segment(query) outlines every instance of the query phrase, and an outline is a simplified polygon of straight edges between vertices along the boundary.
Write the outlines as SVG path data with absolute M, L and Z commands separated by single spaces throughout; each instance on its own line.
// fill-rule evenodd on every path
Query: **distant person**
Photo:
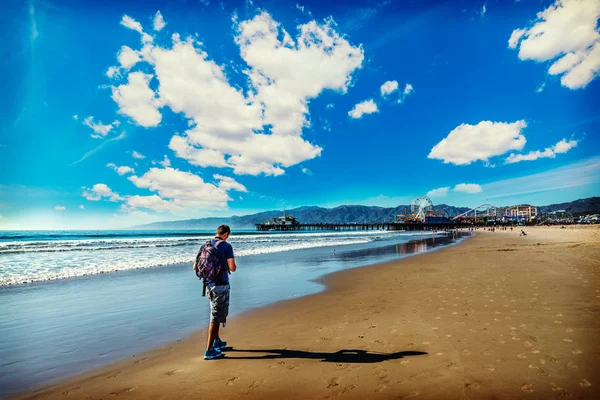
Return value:
M 194 268 L 197 274 L 203 281 L 203 295 L 208 296 L 210 307 L 210 322 L 208 332 L 207 346 L 203 359 L 208 360 L 219 358 L 223 356 L 222 350 L 227 346 L 227 342 L 223 341 L 219 335 L 219 324 L 225 325 L 228 314 L 230 293 L 229 274 L 236 271 L 236 265 L 232 246 L 226 242 L 230 235 L 230 228 L 226 225 L 220 225 L 217 230 L 215 238 L 203 244 L 197 256 Z
M 527 234 L 523 231 L 525 230 L 521 230 L 520 236 L 526 236 Z

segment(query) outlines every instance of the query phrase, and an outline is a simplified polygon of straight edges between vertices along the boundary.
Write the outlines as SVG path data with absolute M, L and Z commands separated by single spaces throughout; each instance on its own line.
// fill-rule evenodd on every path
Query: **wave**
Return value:
M 160 267 L 185 263 L 191 263 L 195 254 L 191 252 L 166 255 L 156 255 L 144 258 L 127 258 L 116 261 L 109 258 L 104 260 L 96 260 L 92 261 L 81 259 L 74 260 L 75 265 L 64 267 L 50 267 L 47 260 L 33 259 L 27 264 L 27 268 L 11 267 L 0 265 L 0 286 L 5 286 L 78 277 L 147 268 Z M 269 246 L 257 246 L 236 250 L 236 257 L 243 257 L 264 254 L 278 253 L 297 250 L 333 246 L 340 246 L 370 242 L 371 238 L 349 238 L 338 240 L 294 242 L 282 243 Z
M 130 237 L 124 238 L 83 239 L 71 240 L 33 241 L 20 241 L 0 242 L 0 255 L 27 253 L 50 252 L 83 251 L 112 250 L 134 248 L 144 248 L 171 247 L 193 245 L 200 245 L 213 236 L 200 236 L 196 234 L 193 238 L 188 236 L 143 238 Z M 370 237 L 376 240 L 391 235 L 404 237 L 407 233 L 396 233 L 392 231 L 373 231 L 367 232 L 359 231 L 357 232 L 321 232 L 299 233 L 268 233 L 262 234 L 254 232 L 250 234 L 231 237 L 230 241 L 234 246 L 239 245 L 262 243 L 289 242 L 346 237 Z M 415 235 L 411 233 L 407 236 Z

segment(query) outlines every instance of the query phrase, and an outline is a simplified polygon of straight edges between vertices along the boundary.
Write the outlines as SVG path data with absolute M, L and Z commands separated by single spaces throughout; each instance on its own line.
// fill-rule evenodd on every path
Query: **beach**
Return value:
M 351 398 L 422 398 L 426 399 L 493 398 L 509 399 L 598 398 L 600 383 L 600 228 L 594 227 L 547 227 L 526 228 L 528 236 L 520 237 L 518 231 L 481 231 L 458 246 L 449 246 L 433 252 L 392 262 L 333 273 L 319 279 L 328 287 L 325 291 L 246 312 L 231 319 L 221 334 L 231 347 L 224 359 L 210 362 L 202 360 L 207 331 L 202 330 L 184 339 L 17 397 L 48 399 L 96 399 L 119 398 L 144 399 L 200 398 L 301 399 L 340 397 Z

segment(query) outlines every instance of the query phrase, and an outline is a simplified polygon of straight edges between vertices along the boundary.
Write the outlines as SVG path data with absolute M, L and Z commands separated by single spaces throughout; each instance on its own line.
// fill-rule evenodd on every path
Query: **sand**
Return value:
M 390 263 L 339 272 L 321 279 L 328 289 L 324 292 L 258 309 L 232 319 L 222 334 L 233 348 L 226 352 L 227 358 L 211 362 L 202 360 L 206 332 L 202 331 L 186 339 L 42 389 L 23 394 L 20 398 L 66 399 L 177 399 L 183 398 L 314 399 L 320 398 L 393 399 L 560 399 L 565 398 L 600 399 L 600 227 L 527 228 L 528 236 L 519 238 L 518 231 L 480 232 L 460 245 Z

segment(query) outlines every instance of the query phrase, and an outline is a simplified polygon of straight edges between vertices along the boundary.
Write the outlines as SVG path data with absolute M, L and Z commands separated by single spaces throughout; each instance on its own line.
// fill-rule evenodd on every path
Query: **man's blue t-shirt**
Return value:
M 225 242 L 221 242 L 217 248 L 218 251 L 226 267 L 226 268 L 222 274 L 214 279 L 207 278 L 206 281 L 207 286 L 220 285 L 225 285 L 229 284 L 229 270 L 227 266 L 227 260 L 233 258 L 234 258 L 233 248 L 229 243 Z M 220 239 L 212 239 L 210 243 L 214 246 Z

